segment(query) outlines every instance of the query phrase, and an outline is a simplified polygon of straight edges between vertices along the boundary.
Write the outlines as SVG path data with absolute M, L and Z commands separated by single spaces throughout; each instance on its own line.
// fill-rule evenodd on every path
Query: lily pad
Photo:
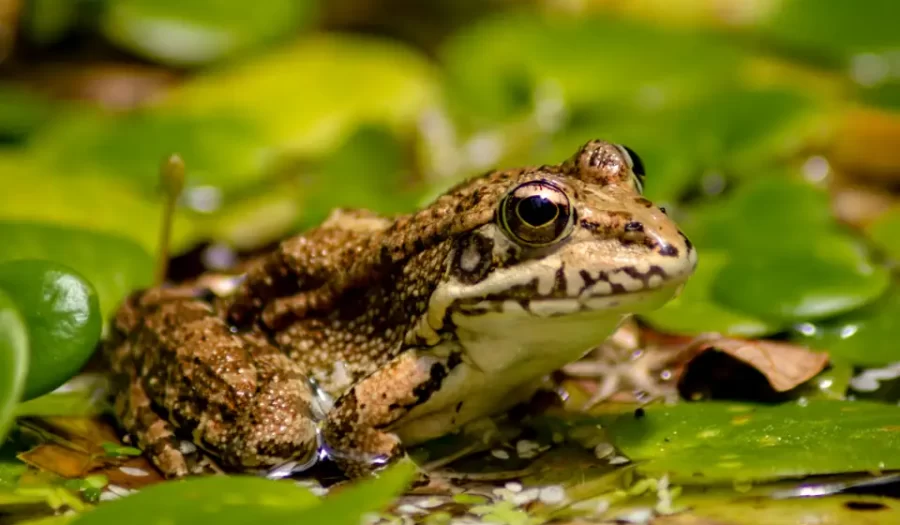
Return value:
M 308 226 L 319 223 L 335 208 L 363 208 L 385 214 L 392 214 L 411 211 L 415 206 L 421 194 L 410 181 L 402 180 L 408 173 L 403 145 L 390 131 L 382 127 L 364 126 L 356 132 L 324 162 L 320 172 L 307 178 L 302 194 L 303 225 Z
M 7 221 L 57 224 L 60 232 L 81 228 L 100 233 L 105 232 L 110 237 L 130 239 L 126 244 L 132 245 L 136 242 L 146 253 L 155 253 L 158 243 L 163 201 L 154 195 L 149 199 L 139 195 L 131 185 L 92 173 L 76 176 L 57 173 L 29 156 L 0 153 L 0 173 L 15 175 L 3 178 L 2 192 L 16 197 L 5 199 L 0 209 L 0 223 L 6 236 Z M 195 225 L 182 213 L 176 213 L 171 242 L 173 252 L 185 248 L 199 235 Z M 33 249 L 40 243 L 23 236 L 19 241 L 19 246 L 30 245 Z M 0 245 L 0 259 L 6 258 L 7 247 Z M 51 240 L 66 243 L 65 235 Z M 94 257 L 98 260 L 108 254 L 95 253 Z M 43 256 L 36 252 L 33 257 Z M 65 256 L 65 250 L 58 250 Z
M 64 264 L 85 277 L 96 291 L 102 314 L 109 315 L 127 293 L 150 284 L 153 273 L 153 260 L 145 250 L 129 240 L 106 234 L 53 225 L 32 223 L 0 222 L 0 238 L 4 239 L 0 246 L 0 261 L 24 259 L 42 259 Z
M 28 336 L 25 322 L 16 305 L 6 292 L 0 291 L 0 445 L 4 442 L 9 426 L 13 419 L 16 405 L 21 397 L 24 390 L 28 366 Z
M 829 197 L 826 192 L 803 181 L 793 178 L 787 173 L 777 173 L 770 176 L 760 177 L 740 185 L 731 195 L 694 208 L 679 222 L 692 241 L 699 247 L 701 255 L 705 249 L 717 249 L 726 251 L 735 258 L 741 258 L 747 255 L 775 253 L 795 245 L 806 245 L 809 240 L 820 234 L 830 232 L 837 225 L 830 211 Z
M 179 483 L 163 483 L 147 487 L 129 497 L 103 504 L 91 511 L 81 514 L 73 521 L 73 525 L 97 525 L 118 524 L 125 520 L 136 525 L 166 523 L 171 525 L 188 524 L 207 521 L 223 525 L 253 523 L 311 523 L 358 524 L 364 513 L 379 510 L 404 489 L 412 473 L 410 464 L 401 464 L 390 469 L 378 478 L 359 483 L 323 500 L 291 481 L 275 481 L 245 476 L 192 478 Z
M 900 4 L 892 0 L 866 0 L 859 2 L 831 2 L 823 3 L 816 0 L 781 0 L 775 4 L 775 8 L 767 20 L 763 21 L 761 29 L 766 35 L 779 41 L 807 51 L 816 56 L 827 53 L 834 58 L 848 58 L 859 53 L 876 53 L 894 51 L 900 43 L 895 22 L 900 16 Z
M 772 406 L 710 402 L 646 407 L 641 417 L 630 414 L 604 418 L 604 423 L 616 446 L 631 460 L 638 462 L 637 469 L 646 475 L 657 476 L 668 473 L 674 482 L 685 484 L 751 482 L 824 474 L 891 470 L 900 468 L 900 457 L 895 453 L 900 445 L 900 407 L 878 403 L 856 401 L 814 400 L 807 403 L 788 403 Z
M 887 255 L 895 261 L 900 262 L 900 206 L 896 206 L 880 216 L 877 220 L 870 225 L 867 230 L 870 239 Z
M 70 268 L 54 262 L 27 259 L 0 263 L 0 289 L 5 290 L 21 312 L 28 331 L 29 352 L 30 356 L 26 383 L 22 398 L 26 400 L 40 396 L 57 388 L 79 371 L 93 353 L 101 333 L 101 315 L 95 290 L 83 277 Z
M 828 351 L 830 355 L 846 360 L 857 366 L 877 367 L 900 361 L 900 322 L 900 287 L 895 287 L 876 303 L 842 317 L 821 324 L 805 323 L 798 326 L 795 331 L 795 340 L 813 348 Z
M 79 113 L 61 119 L 39 139 L 38 147 L 46 164 L 40 168 L 53 173 L 64 173 L 70 175 L 97 174 L 120 179 L 134 184 L 138 194 L 150 198 L 156 197 L 159 184 L 159 167 L 163 159 L 176 152 L 185 160 L 187 168 L 186 193 L 189 198 L 192 187 L 211 187 L 219 193 L 259 182 L 265 175 L 265 142 L 255 120 L 234 112 L 211 115 L 184 115 L 171 112 L 156 111 L 132 113 L 124 116 L 112 117 Z
M 890 275 L 887 269 L 872 263 L 858 241 L 847 235 L 832 234 L 813 237 L 800 245 L 788 246 L 765 253 L 735 257 L 722 268 L 712 283 L 712 295 L 718 302 L 745 313 L 776 322 L 789 323 L 827 318 L 853 310 L 872 302 L 884 293 L 890 283 Z
M 161 104 L 165 111 L 192 116 L 238 115 L 254 121 L 269 149 L 258 153 L 269 165 L 279 166 L 293 158 L 318 157 L 330 153 L 362 124 L 385 125 L 395 132 L 407 132 L 418 122 L 424 110 L 437 104 L 439 92 L 437 71 L 423 56 L 408 48 L 386 40 L 370 37 L 322 34 L 308 37 L 298 42 L 232 66 L 197 75 L 171 92 Z
M 449 88 L 454 101 L 461 111 L 487 122 L 505 118 L 529 110 L 534 102 L 538 88 L 545 88 L 559 97 L 566 107 L 593 107 L 604 104 L 612 108 L 674 106 L 735 82 L 745 54 L 730 41 L 698 31 L 666 29 L 618 18 L 607 13 L 593 16 L 580 13 L 576 16 L 530 12 L 514 13 L 506 12 L 469 26 L 449 39 L 441 53 L 447 68 Z
M 22 140 L 50 118 L 53 104 L 39 95 L 11 85 L 0 85 L 0 140 Z
M 169 65 L 184 66 L 195 66 L 221 60 L 278 40 L 310 24 L 316 12 L 317 2 L 310 0 L 273 0 L 252 4 L 237 0 L 205 0 L 186 2 L 155 0 L 119 0 L 108 4 L 102 22 L 102 30 L 107 37 L 120 46 L 149 59 Z
M 726 335 L 752 338 L 771 334 L 782 330 L 784 324 L 769 322 L 717 303 L 712 294 L 712 287 L 720 270 L 727 265 L 730 259 L 723 251 L 703 251 L 695 273 L 690 279 L 680 295 L 660 309 L 640 316 L 654 327 L 670 333 L 691 335 L 706 332 L 716 332 Z

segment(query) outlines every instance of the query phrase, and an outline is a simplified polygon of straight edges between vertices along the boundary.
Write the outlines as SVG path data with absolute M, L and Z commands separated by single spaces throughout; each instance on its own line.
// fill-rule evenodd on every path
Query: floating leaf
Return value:
M 0 85 L 0 139 L 7 140 L 20 140 L 27 137 L 30 133 L 49 119 L 52 108 L 51 102 L 36 94 L 14 86 L 6 85 Z
M 634 107 L 641 108 L 676 105 L 735 82 L 744 57 L 743 52 L 727 40 L 697 31 L 679 31 L 640 24 L 606 14 L 599 16 L 523 13 L 507 13 L 472 24 L 449 39 L 441 53 L 447 68 L 451 93 L 460 110 L 488 121 L 501 119 L 529 109 L 535 101 L 536 93 L 541 89 L 558 98 L 567 107 L 588 107 L 595 110 L 604 105 L 610 108 Z
M 877 53 L 895 50 L 900 44 L 895 22 L 900 18 L 900 4 L 892 0 L 865 0 L 853 3 L 843 2 L 833 2 L 823 3 L 816 0 L 782 0 L 774 4 L 775 8 L 762 24 L 761 30 L 770 37 L 808 51 L 813 54 L 830 53 L 832 57 L 848 58 L 858 53 Z
M 136 525 L 153 525 L 164 522 L 175 525 L 209 521 L 222 525 L 258 522 L 283 523 L 311 523 L 358 524 L 363 514 L 381 508 L 406 486 L 412 471 L 409 465 L 399 465 L 388 470 L 377 479 L 363 482 L 322 500 L 290 480 L 276 481 L 246 476 L 192 478 L 179 482 L 162 483 L 148 487 L 126 498 L 106 503 L 78 517 L 72 524 L 93 525 L 118 524 L 125 520 Z
M 900 322 L 900 287 L 895 287 L 876 303 L 842 317 L 819 324 L 805 323 L 795 329 L 795 340 L 811 347 L 827 351 L 833 356 L 847 361 L 858 366 L 877 367 L 900 361 Z
M 708 250 L 702 252 L 696 271 L 680 295 L 658 310 L 641 315 L 650 325 L 667 332 L 681 334 L 697 334 L 705 332 L 715 332 L 727 335 L 743 337 L 758 337 L 777 332 L 784 327 L 780 324 L 769 322 L 763 320 L 730 308 L 719 303 L 712 297 L 712 285 L 718 273 L 728 262 L 729 258 L 724 252 Z
M 252 120 L 268 147 L 258 153 L 267 166 L 279 167 L 295 157 L 317 157 L 332 151 L 363 123 L 388 126 L 392 131 L 408 131 L 418 120 L 424 110 L 436 104 L 439 93 L 435 68 L 421 55 L 400 45 L 378 38 L 343 35 L 317 35 L 234 66 L 199 75 L 172 91 L 160 110 L 194 116 L 233 115 Z
M 0 445 L 4 442 L 9 426 L 14 416 L 15 407 L 24 392 L 28 367 L 28 337 L 27 328 L 24 320 L 12 298 L 0 288 Z
M 135 289 L 149 285 L 152 278 L 153 262 L 148 253 L 129 240 L 100 233 L 44 224 L 0 222 L 0 237 L 4 241 L 0 246 L 0 261 L 23 259 L 43 259 L 64 264 L 85 277 L 96 291 L 102 312 L 108 314 L 113 311 L 124 296 Z
M 22 221 L 59 224 L 58 231 L 71 232 L 78 228 L 107 233 L 130 239 L 140 245 L 146 253 L 155 253 L 158 242 L 163 200 L 155 195 L 143 197 L 136 192 L 133 185 L 93 173 L 73 177 L 65 166 L 57 173 L 29 156 L 4 154 L 0 151 L 0 173 L 11 175 L 3 178 L 3 195 L 0 199 L 0 221 Z M 183 214 L 176 214 L 172 241 L 173 251 L 184 250 L 198 234 Z M 2 226 L 3 239 L 8 235 L 7 226 Z M 98 260 L 108 254 L 103 252 L 95 254 Z M 64 235 L 54 241 L 67 242 Z M 0 254 L 6 253 L 4 247 L 0 245 Z M 158 170 L 159 160 L 153 164 Z
M 867 232 L 871 240 L 893 260 L 900 262 L 900 206 L 896 206 L 880 216 L 879 218 L 868 227 Z
M 827 318 L 856 309 L 877 299 L 890 285 L 890 273 L 883 267 L 874 265 L 856 240 L 848 236 L 833 234 L 813 237 L 802 244 L 753 255 L 748 254 L 735 257 L 720 270 L 712 285 L 713 298 L 722 304 L 757 317 L 785 323 Z
M 38 143 L 44 163 L 40 168 L 53 173 L 63 173 L 73 176 L 96 174 L 120 179 L 135 187 L 135 193 L 150 198 L 158 196 L 160 163 L 171 154 L 178 153 L 187 165 L 187 199 L 192 187 L 210 187 L 219 193 L 259 182 L 264 175 L 265 159 L 261 154 L 267 146 L 255 120 L 232 111 L 209 115 L 186 115 L 175 112 L 152 111 L 131 113 L 123 116 L 105 116 L 80 113 L 60 119 L 40 137 Z
M 316 2 L 309 0 L 274 0 L 253 4 L 237 0 L 196 0 L 189 2 L 154 0 L 119 0 L 108 4 L 102 23 L 103 32 L 115 43 L 140 55 L 165 64 L 183 66 L 193 66 L 221 60 L 282 38 L 311 22 L 316 9 Z
M 319 224 L 334 208 L 362 208 L 385 214 L 392 214 L 411 211 L 415 206 L 421 192 L 411 191 L 403 176 L 408 174 L 405 164 L 405 152 L 399 140 L 386 129 L 368 126 L 364 126 L 355 133 L 325 161 L 320 172 L 308 178 L 302 192 L 304 226 Z
M 404 459 L 381 473 L 374 479 L 363 480 L 348 488 L 327 496 L 321 505 L 309 508 L 297 516 L 297 523 L 325 523 L 337 525 L 357 525 L 365 514 L 382 510 L 386 507 L 407 488 L 416 470 L 416 466 L 410 461 Z
M 101 317 L 98 299 L 94 288 L 83 277 L 68 266 L 49 261 L 24 259 L 0 263 L 0 289 L 4 290 L 19 308 L 27 327 L 30 357 L 26 383 L 22 396 L 26 400 L 48 393 L 61 385 L 77 373 L 93 353 L 101 333 Z
M 900 407 L 885 404 L 857 401 L 814 400 L 807 403 L 788 403 L 772 406 L 708 402 L 646 407 L 641 417 L 626 413 L 602 419 L 615 444 L 632 460 L 638 462 L 637 469 L 646 475 L 657 476 L 668 473 L 674 482 L 686 484 L 732 483 L 740 481 L 759 481 L 824 474 L 900 469 L 900 456 L 894 453 L 900 445 Z

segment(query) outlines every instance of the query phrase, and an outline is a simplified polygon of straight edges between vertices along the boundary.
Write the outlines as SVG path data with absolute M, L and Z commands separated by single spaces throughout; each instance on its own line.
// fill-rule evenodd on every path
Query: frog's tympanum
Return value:
M 167 476 L 183 476 L 194 470 L 185 457 L 185 443 L 196 445 L 226 471 L 266 470 L 285 463 L 310 461 L 323 446 L 349 476 L 363 475 L 403 454 L 402 448 L 458 430 L 472 421 L 502 412 L 530 397 L 543 376 L 577 359 L 602 342 L 629 314 L 656 309 L 674 296 L 694 270 L 697 252 L 665 213 L 641 195 L 644 173 L 640 160 L 629 148 L 593 140 L 563 164 L 498 171 L 459 184 L 416 213 L 389 218 L 363 211 L 337 210 L 321 225 L 289 240 L 249 263 L 230 293 L 213 294 L 199 282 L 142 291 L 130 296 L 117 313 L 105 354 L 112 370 L 116 412 L 122 426 Z

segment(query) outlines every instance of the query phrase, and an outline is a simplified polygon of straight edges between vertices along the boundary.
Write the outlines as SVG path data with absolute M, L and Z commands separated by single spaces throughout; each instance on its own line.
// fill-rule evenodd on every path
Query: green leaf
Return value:
M 187 167 L 185 198 L 190 202 L 192 188 L 209 186 L 224 192 L 259 182 L 264 175 L 262 152 L 267 148 L 255 119 L 233 112 L 210 115 L 186 115 L 175 112 L 154 111 L 133 113 L 114 117 L 79 113 L 60 120 L 39 140 L 46 171 L 79 175 L 95 173 L 119 179 L 135 185 L 138 194 L 155 197 L 160 184 L 159 168 L 163 159 L 177 152 L 184 160 Z
M 4 195 L 16 197 L 2 199 L 0 210 L 0 221 L 16 221 L 60 224 L 59 231 L 64 232 L 82 228 L 130 239 L 140 245 L 145 253 L 156 253 L 162 210 L 162 199 L 155 194 L 142 197 L 131 184 L 96 174 L 96 170 L 73 176 L 74 166 L 60 166 L 59 170 L 30 156 L 4 154 L 0 151 L 0 173 L 16 175 L 3 178 Z M 198 233 L 184 215 L 176 213 L 171 249 L 176 251 L 187 247 Z M 7 233 L 6 226 L 0 226 L 4 237 Z M 6 252 L 5 246 L 0 245 L 0 255 Z M 64 235 L 54 241 L 67 242 Z M 48 145 L 34 146 L 46 151 Z M 25 245 L 38 244 L 26 239 Z M 107 254 L 96 253 L 98 260 Z M 131 247 L 135 243 L 122 240 Z M 159 159 L 154 165 L 158 168 Z
M 450 93 L 460 110 L 488 122 L 509 117 L 530 109 L 541 90 L 549 92 L 551 97 L 559 97 L 566 107 L 597 109 L 604 104 L 609 108 L 641 108 L 676 105 L 736 82 L 736 74 L 745 54 L 729 40 L 700 32 L 666 29 L 617 18 L 606 13 L 592 16 L 581 13 L 573 15 L 524 12 L 520 13 L 505 12 L 469 26 L 449 39 L 440 53 L 447 68 Z
M 21 312 L 27 326 L 30 351 L 28 375 L 22 398 L 27 400 L 49 392 L 57 388 L 79 371 L 93 353 L 100 336 L 102 324 L 98 300 L 94 288 L 80 275 L 69 267 L 54 262 L 38 260 L 16 260 L 0 263 L 0 288 L 7 292 Z
M 602 419 L 616 446 L 637 465 L 638 470 L 649 477 L 668 473 L 675 483 L 700 484 L 774 480 L 780 478 L 855 472 L 894 470 L 900 468 L 900 457 L 895 452 L 900 446 L 900 406 L 857 401 L 814 400 L 807 404 L 789 403 L 772 406 L 709 402 L 647 407 L 640 419 L 631 414 L 614 416 Z
M 325 161 L 320 172 L 308 178 L 302 192 L 303 225 L 307 226 L 320 223 L 335 208 L 362 208 L 385 214 L 392 214 L 411 211 L 415 206 L 421 193 L 407 188 L 403 177 L 406 173 L 405 152 L 398 138 L 383 127 L 363 126 L 355 133 Z
M 267 166 L 284 167 L 293 159 L 326 155 L 344 141 L 362 124 L 384 125 L 401 134 L 410 130 L 420 119 L 423 111 L 437 104 L 439 91 L 437 72 L 425 57 L 404 46 L 386 40 L 359 36 L 324 34 L 308 37 L 299 42 L 233 66 L 198 75 L 172 91 L 160 105 L 160 111 L 193 116 L 214 116 L 231 115 L 254 121 L 267 148 L 257 153 Z
M 29 351 L 27 330 L 24 319 L 10 296 L 0 290 L 0 446 L 4 442 L 9 426 L 13 419 L 16 405 L 23 393 L 27 376 Z
M 25 10 L 22 22 L 22 30 L 27 39 L 33 42 L 44 46 L 53 44 L 59 41 L 67 35 L 74 29 L 79 21 L 79 8 L 84 6 L 85 2 L 78 0 L 30 0 L 24 3 Z
M 32 92 L 10 85 L 0 85 L 0 139 L 7 140 L 20 140 L 26 138 L 29 134 L 47 121 L 51 117 L 52 105 L 50 101 Z
M 685 232 L 698 247 L 701 255 L 705 249 L 717 249 L 726 251 L 734 257 L 739 258 L 747 255 L 776 253 L 786 247 L 806 243 L 808 239 L 818 234 L 831 231 L 837 225 L 830 211 L 829 197 L 826 192 L 803 181 L 794 179 L 783 173 L 775 175 L 760 177 L 740 185 L 732 194 L 691 210 L 680 223 Z
M 798 342 L 815 349 L 826 351 L 833 357 L 842 359 L 858 366 L 877 367 L 900 361 L 900 322 L 900 287 L 895 286 L 888 294 L 875 303 L 845 316 L 819 324 L 805 323 L 797 327 L 794 337 Z
M 817 0 L 780 0 L 768 19 L 763 22 L 761 29 L 767 36 L 818 55 L 828 53 L 833 57 L 848 58 L 859 53 L 877 53 L 895 50 L 900 44 L 900 40 L 896 28 L 896 20 L 900 19 L 900 4 L 892 0 L 863 0 L 856 2 L 821 2 Z
M 407 488 L 416 470 L 416 466 L 410 460 L 403 460 L 378 474 L 377 478 L 360 481 L 353 486 L 325 498 L 321 505 L 309 508 L 297 516 L 297 523 L 325 523 L 337 525 L 358 525 L 365 514 L 382 510 Z
M 730 259 L 724 252 L 708 250 L 701 254 L 696 272 L 690 279 L 680 295 L 658 310 L 641 315 L 641 318 L 649 322 L 654 327 L 670 333 L 687 334 L 697 334 L 710 331 L 732 336 L 754 338 L 778 332 L 784 327 L 780 324 L 768 322 L 725 306 L 715 301 L 712 295 L 712 286 L 720 270 L 727 265 Z
M 868 227 L 867 232 L 869 237 L 877 247 L 893 260 L 900 262 L 900 206 L 896 206 L 880 216 Z
M 251 4 L 238 0 L 195 0 L 187 3 L 170 0 L 118 0 L 108 4 L 102 23 L 102 30 L 107 37 L 118 45 L 146 58 L 168 65 L 195 66 L 221 60 L 276 41 L 311 23 L 316 13 L 317 2 L 310 0 L 272 0 Z
M 118 524 L 126 520 L 134 525 L 167 523 L 173 525 L 209 522 L 222 525 L 252 523 L 301 523 L 358 524 L 363 514 L 382 508 L 405 488 L 414 470 L 413 466 L 403 463 L 385 470 L 378 478 L 358 483 L 322 500 L 289 480 L 277 481 L 245 476 L 191 478 L 183 481 L 164 483 L 147 487 L 128 497 L 103 504 L 91 511 L 78 516 L 72 525 L 95 525 Z
M 4 240 L 0 245 L 0 261 L 20 259 L 43 259 L 64 264 L 85 277 L 97 292 L 102 312 L 107 316 L 114 310 L 125 295 L 136 289 L 147 286 L 152 282 L 153 260 L 141 247 L 126 239 L 100 233 L 46 224 L 0 222 L 0 237 Z
M 126 521 L 135 525 L 157 525 L 164 522 L 173 525 L 209 522 L 223 525 L 253 523 L 288 523 L 291 517 L 304 509 L 319 503 L 319 498 L 290 481 L 275 481 L 249 476 L 214 476 L 193 478 L 149 486 L 128 497 L 105 503 L 88 512 L 79 515 L 73 523 L 79 525 L 95 525 L 118 524 Z
M 874 265 L 855 238 L 841 234 L 819 235 L 811 234 L 811 238 L 801 244 L 786 246 L 756 255 L 736 256 L 720 270 L 712 285 L 712 293 L 715 300 L 729 307 L 763 319 L 786 323 L 827 318 L 850 311 L 872 302 L 885 292 L 890 283 L 890 274 L 886 268 Z

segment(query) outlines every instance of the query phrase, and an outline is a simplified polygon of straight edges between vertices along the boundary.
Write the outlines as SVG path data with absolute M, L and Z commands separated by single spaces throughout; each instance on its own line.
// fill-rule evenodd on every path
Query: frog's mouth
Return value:
M 489 313 L 520 314 L 548 317 L 600 310 L 649 310 L 677 295 L 690 275 L 691 271 L 669 272 L 659 265 L 649 265 L 644 271 L 634 266 L 625 266 L 617 269 L 592 272 L 582 270 L 577 273 L 557 271 L 550 286 L 541 287 L 541 280 L 537 278 L 499 290 L 495 289 L 483 294 L 477 294 L 477 286 L 470 288 L 465 296 L 458 297 L 453 303 L 449 310 L 468 316 L 480 315 Z

